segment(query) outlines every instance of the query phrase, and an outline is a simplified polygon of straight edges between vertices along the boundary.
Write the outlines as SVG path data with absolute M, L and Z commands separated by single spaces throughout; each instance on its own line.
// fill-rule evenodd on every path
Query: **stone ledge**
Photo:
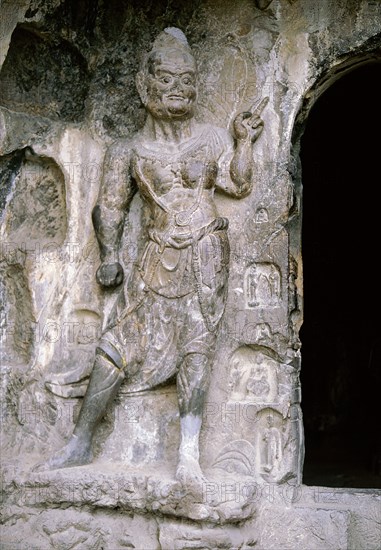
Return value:
M 141 513 L 152 513 L 220 524 L 229 523 L 233 524 L 253 517 L 256 512 L 258 487 L 248 479 L 236 479 L 216 478 L 196 488 L 184 487 L 169 474 L 165 469 L 155 468 L 141 470 L 128 468 L 126 472 L 126 463 L 97 461 L 89 465 L 45 472 L 34 473 L 10 464 L 4 467 L 2 487 L 3 501 L 6 506 L 39 507 L 63 506 L 67 507 L 76 506 L 106 509 L 116 509 Z M 219 489 L 223 486 L 223 496 Z
M 185 488 L 174 479 L 174 472 L 170 472 L 165 465 L 142 469 L 127 467 L 125 462 L 97 461 L 89 465 L 45 472 L 34 473 L 30 471 L 31 464 L 9 463 L 3 467 L 2 496 L 5 518 L 7 509 L 16 506 L 26 509 L 33 507 L 44 508 L 49 507 L 86 507 L 92 509 L 105 509 L 139 513 L 152 513 L 156 515 L 211 523 L 216 525 L 233 524 L 255 519 L 259 514 L 284 515 L 313 517 L 322 510 L 347 514 L 345 523 L 362 527 L 367 523 L 374 529 L 376 525 L 381 523 L 381 490 L 363 489 L 348 489 L 269 484 L 258 484 L 247 476 L 227 476 L 213 470 L 205 471 L 208 481 L 196 489 Z
M 201 497 L 184 491 L 167 472 L 158 470 L 145 473 L 137 471 L 124 472 L 122 463 L 97 463 L 93 465 L 37 474 L 23 473 L 14 465 L 4 469 L 2 530 L 4 537 L 4 549 L 20 549 L 24 546 L 9 542 L 18 540 L 14 529 L 15 521 L 23 524 L 23 533 L 37 529 L 40 538 L 33 534 L 30 548 L 50 548 L 64 539 L 83 541 L 81 548 L 93 548 L 101 525 L 107 548 L 137 547 L 131 545 L 149 533 L 153 541 L 157 536 L 161 542 L 148 547 L 153 549 L 182 550 L 201 547 L 210 550 L 218 548 L 248 550 L 254 546 L 259 550 L 277 550 L 281 548 L 297 550 L 326 550 L 331 547 L 340 550 L 378 550 L 381 518 L 381 490 L 359 489 L 337 489 L 325 487 L 252 485 L 253 492 L 242 491 L 242 486 L 249 487 L 249 480 L 221 478 L 210 481 Z M 130 532 L 128 527 L 142 525 L 130 540 L 113 547 L 115 533 Z M 144 525 L 147 533 L 140 532 Z

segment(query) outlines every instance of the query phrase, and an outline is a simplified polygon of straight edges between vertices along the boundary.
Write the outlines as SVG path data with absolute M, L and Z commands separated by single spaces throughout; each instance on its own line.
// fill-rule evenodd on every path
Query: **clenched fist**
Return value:
M 105 287 L 111 288 L 120 285 L 123 281 L 124 275 L 122 266 L 117 262 L 110 264 L 101 264 L 97 271 L 96 275 L 96 279 L 99 284 Z

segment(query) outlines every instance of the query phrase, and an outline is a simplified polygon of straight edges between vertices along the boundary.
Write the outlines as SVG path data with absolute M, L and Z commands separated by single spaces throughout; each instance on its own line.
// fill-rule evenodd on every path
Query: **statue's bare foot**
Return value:
M 199 464 L 198 460 L 191 455 L 187 454 L 180 455 L 176 473 L 176 479 L 181 483 L 183 487 L 190 489 L 198 495 L 202 496 L 207 480 L 203 473 Z
M 91 450 L 91 446 L 88 441 L 84 442 L 80 440 L 77 436 L 73 435 L 65 446 L 47 460 L 39 463 L 34 466 L 32 470 L 34 472 L 39 472 L 83 465 L 91 462 L 93 458 Z

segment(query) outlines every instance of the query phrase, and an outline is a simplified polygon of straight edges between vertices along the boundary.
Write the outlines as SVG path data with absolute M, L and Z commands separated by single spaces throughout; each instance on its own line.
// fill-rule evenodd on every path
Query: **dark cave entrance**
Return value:
M 380 100 L 381 62 L 363 65 L 340 78 L 317 101 L 310 112 L 301 144 L 303 195 L 303 215 L 302 238 L 304 301 L 304 322 L 300 332 L 302 344 L 302 362 L 301 379 L 306 448 L 303 481 L 306 485 L 337 487 L 381 488 L 381 431 L 380 426 L 381 374 L 381 270 L 379 266 L 381 251 L 381 213 L 380 202 L 381 164 L 381 104 Z

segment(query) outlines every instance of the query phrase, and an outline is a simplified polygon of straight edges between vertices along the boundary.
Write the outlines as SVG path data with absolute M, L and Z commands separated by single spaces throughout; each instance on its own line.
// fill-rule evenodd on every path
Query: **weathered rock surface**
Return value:
M 1 544 L 4 549 L 23 548 L 50 549 L 88 548 L 207 549 L 333 548 L 377 550 L 380 538 L 380 492 L 302 486 L 304 448 L 299 374 L 301 366 L 299 331 L 303 319 L 302 265 L 300 235 L 302 186 L 299 157 L 299 141 L 310 110 L 318 97 L 339 77 L 356 66 L 380 59 L 381 3 L 374 1 L 289 0 L 220 2 L 201 0 L 194 2 L 123 2 L 6 0 L 1 4 L 0 33 L 0 334 L 2 502 Z M 122 389 L 96 434 L 93 465 L 32 474 L 32 465 L 63 445 L 73 430 L 93 364 L 95 347 L 118 291 L 101 289 L 94 278 L 100 259 L 91 217 L 101 182 L 102 168 L 107 148 L 117 138 L 131 138 L 144 122 L 145 112 L 134 83 L 141 57 L 160 31 L 171 25 L 185 31 L 199 68 L 198 121 L 231 130 L 235 116 L 267 96 L 270 100 L 263 112 L 264 130 L 254 149 L 254 191 L 240 202 L 216 193 L 219 215 L 228 217 L 231 252 L 227 305 L 221 324 L 205 407 L 201 435 L 201 464 L 208 480 L 198 494 L 186 491 L 174 479 L 180 426 L 175 385 L 130 396 Z M 128 278 L 142 248 L 142 201 L 136 195 L 125 223 L 119 259 Z

